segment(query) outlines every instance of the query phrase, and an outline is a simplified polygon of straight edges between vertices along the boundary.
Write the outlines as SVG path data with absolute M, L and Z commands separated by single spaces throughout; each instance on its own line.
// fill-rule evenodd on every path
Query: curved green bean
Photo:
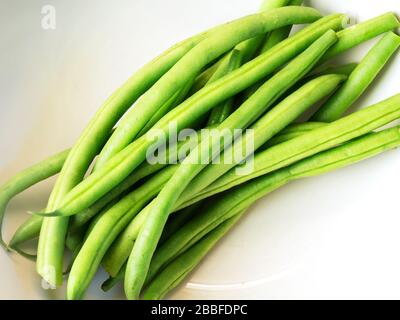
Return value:
M 383 36 L 381 40 L 376 43 L 360 63 L 351 74 L 345 83 L 323 106 L 312 118 L 313 121 L 331 122 L 340 118 L 357 99 L 362 95 L 400 46 L 400 37 L 392 32 L 390 32 Z
M 60 172 L 61 169 L 70 151 L 71 150 L 65 150 L 26 169 L 16 175 L 6 182 L 0 189 L 0 245 L 4 248 L 8 250 L 9 248 L 3 239 L 2 232 L 3 219 L 9 202 L 17 195 L 32 186 Z
M 385 14 L 355 25 L 338 32 L 339 41 L 333 46 L 328 51 L 325 56 L 322 60 L 328 60 L 335 56 L 336 56 L 362 43 L 374 38 L 379 35 L 393 30 L 399 27 L 400 25 L 399 21 L 394 13 L 389 12 Z

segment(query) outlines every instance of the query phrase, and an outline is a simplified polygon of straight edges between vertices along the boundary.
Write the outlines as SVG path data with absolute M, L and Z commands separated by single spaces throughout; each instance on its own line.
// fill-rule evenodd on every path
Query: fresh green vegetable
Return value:
M 392 32 L 385 34 L 382 38 L 368 53 L 365 57 L 350 75 L 348 80 L 323 106 L 311 119 L 315 121 L 326 122 L 331 122 L 341 117 L 348 109 L 363 93 L 369 86 L 396 51 L 400 45 L 400 37 Z
M 319 128 L 313 130 L 298 137 L 272 147 L 260 153 L 256 154 L 254 161 L 254 169 L 252 174 L 237 176 L 235 170 L 231 170 L 197 195 L 179 208 L 181 208 L 205 198 L 228 189 L 245 182 L 288 165 L 298 160 L 312 155 L 359 136 L 365 134 L 390 122 L 400 117 L 400 93 L 390 98 L 369 107 L 356 112 L 343 118 Z
M 242 140 L 246 146 L 246 139 L 254 139 L 254 147 L 256 149 L 289 124 L 306 110 L 325 96 L 332 92 L 345 77 L 338 75 L 328 75 L 312 81 L 283 101 L 255 123 L 251 128 L 254 130 L 253 135 L 246 135 Z M 112 276 L 116 274 L 125 262 L 137 237 L 142 222 L 150 210 L 146 208 L 131 222 L 129 226 L 119 237 L 107 254 L 104 260 L 104 265 L 106 269 Z M 177 204 L 178 206 L 221 176 L 231 168 L 235 166 L 236 162 L 228 163 L 224 163 L 222 154 L 220 164 L 208 166 L 200 175 L 191 182 L 190 190 L 187 190 Z M 274 94 L 275 90 L 282 86 L 290 87 L 290 80 L 286 79 L 282 81 L 282 76 L 287 76 L 287 70 L 285 69 L 270 80 L 264 86 L 260 88 L 260 94 L 253 96 L 252 100 L 261 106 L 265 106 L 269 99 L 277 97 Z M 287 67 L 290 70 L 295 70 L 299 72 L 298 64 L 306 68 L 306 63 L 304 58 L 300 57 Z M 244 147 L 243 145 L 242 149 L 248 155 L 255 150 Z M 309 56 L 306 51 L 304 54 L 309 60 Z
M 374 38 L 379 35 L 393 30 L 399 27 L 400 23 L 395 14 L 389 12 L 377 17 L 355 25 L 338 32 L 338 36 L 339 40 L 335 45 L 330 48 L 323 59 L 324 60 L 328 60 L 362 43 Z
M 197 76 L 205 66 L 243 41 L 284 26 L 299 23 L 306 23 L 313 22 L 322 16 L 315 10 L 310 8 L 290 7 L 284 7 L 248 16 L 231 22 L 222 26 L 202 41 L 184 56 L 157 82 L 146 92 L 136 104 L 134 108 L 129 111 L 122 120 L 117 128 L 108 141 L 100 154 L 96 164 L 96 168 L 104 167 L 105 163 L 134 140 L 145 125 L 156 113 L 160 108 L 169 98 L 172 92 L 179 90 L 186 84 Z
M 151 211 L 142 227 L 136 240 L 127 264 L 125 279 L 125 293 L 129 299 L 137 299 L 144 282 L 152 256 L 162 233 L 166 221 L 176 202 L 191 180 L 208 165 L 200 162 L 199 154 L 209 161 L 222 152 L 220 142 L 223 142 L 223 137 L 217 141 L 201 141 L 198 147 L 191 152 L 160 192 L 151 207 Z M 220 132 L 247 127 L 259 117 L 279 96 L 305 75 L 333 43 L 337 40 L 335 32 L 330 30 L 316 41 L 297 58 L 265 84 L 217 128 Z M 260 98 L 263 102 L 259 102 Z
M 71 150 L 66 150 L 36 164 L 29 168 L 19 173 L 13 177 L 0 188 L 0 244 L 3 248 L 8 249 L 7 245 L 3 239 L 2 232 L 3 219 L 7 207 L 12 198 L 34 185 L 60 172 L 61 169 L 70 151 Z

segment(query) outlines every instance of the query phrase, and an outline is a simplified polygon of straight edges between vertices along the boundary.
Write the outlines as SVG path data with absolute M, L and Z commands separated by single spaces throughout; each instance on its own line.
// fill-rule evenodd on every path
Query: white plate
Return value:
M 176 0 L 121 0 L 115 3 L 108 1 L 50 1 L 56 10 L 56 30 L 44 30 L 41 25 L 43 1 L 2 0 L 0 4 L 0 28 L 1 32 L 0 69 L 1 104 L 0 109 L 0 156 L 1 183 L 23 168 L 72 144 L 102 101 L 137 68 L 178 40 L 214 25 L 256 11 L 260 0 L 208 0 L 198 1 Z M 259 202 L 189 278 L 187 282 L 172 294 L 169 298 L 181 299 L 348 298 L 400 298 L 400 256 L 398 248 L 400 243 L 398 201 L 400 169 L 400 152 L 392 151 L 359 164 L 319 177 L 293 183 L 275 192 Z M 0 251 L 0 299 L 28 299 L 63 298 L 64 290 L 43 290 L 33 263 Z M 306 1 L 324 13 L 339 12 L 347 13 L 361 21 L 388 11 L 400 11 L 398 0 L 381 0 L 377 2 L 361 0 L 341 0 L 329 1 Z M 7 222 L 5 233 L 8 239 L 19 222 L 27 217 L 24 211 L 43 208 L 52 183 L 46 182 L 17 198 L 9 207 L 11 217 Z M 365 106 L 399 92 L 400 57 L 397 55 L 357 106 Z M 105 295 L 97 288 L 106 275 L 101 272 L 96 278 L 88 294 L 87 298 L 124 298 L 120 287 Z M 367 43 L 345 55 L 346 61 L 358 61 L 372 43 Z

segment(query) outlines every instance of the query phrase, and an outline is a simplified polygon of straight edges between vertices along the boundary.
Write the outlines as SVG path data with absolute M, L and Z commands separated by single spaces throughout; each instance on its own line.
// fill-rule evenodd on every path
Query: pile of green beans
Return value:
M 101 288 L 107 290 L 122 280 L 127 299 L 161 299 L 184 280 L 206 255 L 257 200 L 291 181 L 324 173 L 355 163 L 400 145 L 400 130 L 397 126 L 374 132 L 400 118 L 400 94 L 344 116 L 371 86 L 400 46 L 400 37 L 394 32 L 400 25 L 394 13 L 388 13 L 347 28 L 348 16 L 339 13 L 323 16 L 313 8 L 302 6 L 303 0 L 263 0 L 259 12 L 218 26 L 180 42 L 140 69 L 108 98 L 71 148 L 42 161 L 14 176 L 0 188 L 0 245 L 7 250 L 36 260 L 37 273 L 50 285 L 59 286 L 67 273 L 67 299 L 82 299 L 101 265 L 110 276 Z M 3 221 L 8 204 L 15 196 L 36 184 L 59 173 L 45 209 L 30 216 L 15 232 L 8 244 L 2 237 Z M 331 65 L 327 61 L 377 36 L 381 36 L 360 62 Z M 179 131 L 192 128 L 194 142 L 173 141 L 170 131 L 172 125 Z M 37 255 L 26 253 L 23 248 L 25 242 L 38 238 Z M 161 163 L 151 163 L 146 156 L 155 150 L 168 161 Z M 72 252 L 70 268 L 63 270 L 66 247 Z M 294 24 L 310 24 L 292 34 Z M 165 135 L 166 139 L 156 140 L 154 132 Z M 232 156 L 238 149 L 240 155 L 232 161 Z M 304 116 L 315 109 L 311 118 Z M 214 132 L 223 134 L 213 139 Z M 250 171 L 243 170 L 251 163 Z

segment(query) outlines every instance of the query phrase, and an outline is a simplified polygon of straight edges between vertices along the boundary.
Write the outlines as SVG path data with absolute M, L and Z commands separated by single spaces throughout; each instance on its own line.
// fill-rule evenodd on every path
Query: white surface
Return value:
M 102 101 L 136 69 L 173 43 L 216 24 L 256 11 L 260 0 L 214 0 L 192 1 L 185 0 L 55 1 L 0 0 L 0 30 L 1 35 L 0 66 L 0 183 L 23 168 L 72 144 Z M 400 254 L 398 249 L 400 242 L 400 216 L 398 210 L 398 189 L 400 173 L 400 152 L 396 150 L 361 163 L 323 176 L 293 183 L 273 193 L 258 203 L 191 276 L 189 282 L 169 296 L 176 299 L 230 298 L 234 299 L 293 298 L 400 298 Z M 0 251 L 0 299 L 26 299 L 63 298 L 63 290 L 43 290 L 32 263 Z M 400 12 L 399 0 L 366 1 L 362 0 L 341 0 L 329 1 L 306 1 L 324 13 L 346 12 L 361 21 L 387 11 Z M 9 211 L 13 218 L 8 219 L 5 233 L 8 239 L 19 222 L 26 218 L 24 211 L 43 207 L 52 182 L 47 182 L 19 197 L 11 204 Z M 400 57 L 398 55 L 384 71 L 373 88 L 362 98 L 358 106 L 365 106 L 399 92 Z M 51 3 L 57 9 L 57 30 L 46 31 L 41 28 L 41 6 Z M 118 288 L 106 295 L 97 288 L 105 277 L 103 273 L 98 275 L 87 298 L 123 298 L 122 289 Z M 359 60 L 369 47 L 370 43 L 351 51 L 345 58 L 349 61 Z

